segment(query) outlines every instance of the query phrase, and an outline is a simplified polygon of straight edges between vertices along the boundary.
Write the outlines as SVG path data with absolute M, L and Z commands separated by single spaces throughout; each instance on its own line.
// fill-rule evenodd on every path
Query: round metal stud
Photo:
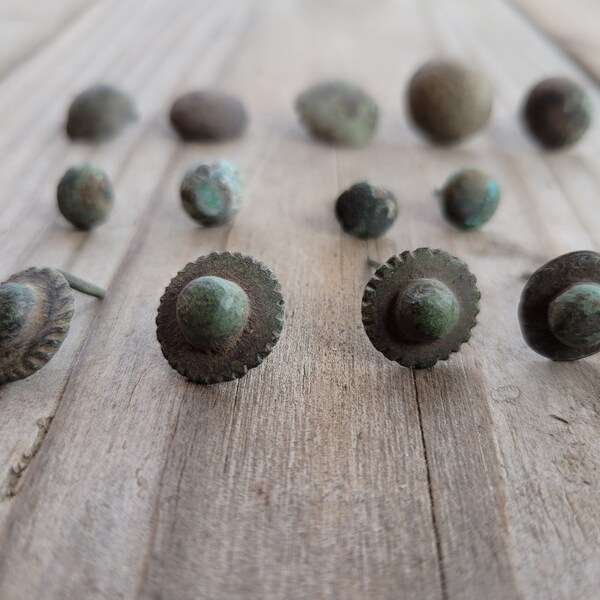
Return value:
M 283 298 L 278 281 L 270 269 L 251 256 L 228 252 L 215 252 L 188 264 L 173 278 L 161 299 L 157 319 L 157 335 L 163 354 L 171 366 L 189 380 L 205 385 L 229 381 L 243 376 L 251 369 L 259 365 L 272 350 L 279 338 L 283 324 Z
M 441 250 L 421 248 L 411 252 L 407 251 L 391 257 L 387 262 L 379 267 L 365 288 L 362 304 L 362 316 L 365 330 L 374 347 L 389 359 L 409 368 L 429 368 L 438 361 L 448 359 L 451 353 L 458 351 L 461 345 L 470 339 L 471 329 L 475 326 L 480 294 L 476 286 L 476 279 L 463 261 Z
M 99 298 L 104 297 L 104 291 L 76 277 L 53 268 L 45 268 L 31 268 L 16 274 L 0 285 L 0 384 L 23 379 L 30 376 L 49 362 L 59 349 L 68 332 L 73 314 L 74 300 L 71 288 Z
M 529 279 L 522 293 L 519 308 L 519 319 L 523 336 L 527 344 L 539 354 L 555 361 L 572 361 L 600 352 L 600 254 L 592 251 L 578 251 L 559 256 L 538 269 Z

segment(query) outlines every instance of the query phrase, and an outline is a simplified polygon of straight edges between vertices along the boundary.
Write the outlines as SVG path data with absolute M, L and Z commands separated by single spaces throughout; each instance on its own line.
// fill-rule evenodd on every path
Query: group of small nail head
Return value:
M 272 271 L 254 257 L 232 252 L 214 252 L 186 265 L 171 281 L 161 299 L 157 317 L 157 337 L 167 362 L 188 380 L 207 385 L 237 379 L 263 362 L 277 343 L 284 324 L 284 302 L 280 284 Z M 479 311 L 480 294 L 474 276 L 463 261 L 439 249 L 422 248 L 395 255 L 379 267 L 365 288 L 361 304 L 364 329 L 373 346 L 387 358 L 409 368 L 429 368 L 458 350 L 469 339 Z M 519 308 L 520 325 L 526 342 L 538 353 L 554 360 L 575 360 L 600 351 L 600 253 L 581 251 L 560 256 L 534 272 L 523 291 Z M 101 289 L 55 268 L 32 268 L 15 275 L 0 285 L 0 384 L 25 378 L 37 371 L 54 356 L 68 332 L 74 305 L 71 288 L 101 298 L 105 295 Z M 407 111 L 414 126 L 434 144 L 456 145 L 484 127 L 491 117 L 493 92 L 485 77 L 468 66 L 452 61 L 436 60 L 424 64 L 411 79 L 406 97 Z M 380 112 L 374 99 L 360 87 L 347 81 L 330 80 L 317 83 L 298 95 L 295 106 L 305 130 L 319 141 L 340 146 L 361 147 L 372 141 Z M 567 147 L 581 139 L 591 122 L 591 102 L 581 86 L 562 77 L 543 80 L 528 93 L 521 117 L 531 136 L 546 150 Z M 181 202 L 188 215 L 206 228 L 229 223 L 239 211 L 243 196 L 243 180 L 234 165 L 224 159 L 197 164 L 187 171 L 180 185 Z M 247 112 L 239 99 L 213 89 L 187 93 L 175 101 L 170 112 L 171 125 L 184 142 L 222 141 L 241 137 L 248 126 Z M 96 85 L 79 94 L 69 107 L 65 131 L 71 139 L 98 143 L 112 138 L 138 117 L 132 98 L 112 86 Z M 114 190 L 106 172 L 92 164 L 72 166 L 60 180 L 57 191 L 58 210 L 76 227 L 87 231 L 107 221 L 114 202 Z M 500 186 L 492 177 L 474 168 L 463 169 L 451 176 L 438 192 L 446 220 L 463 230 L 480 228 L 494 215 L 500 200 Z M 343 192 L 335 203 L 335 214 L 344 232 L 361 239 L 380 238 L 393 224 L 399 211 L 396 197 L 389 189 L 361 180 Z

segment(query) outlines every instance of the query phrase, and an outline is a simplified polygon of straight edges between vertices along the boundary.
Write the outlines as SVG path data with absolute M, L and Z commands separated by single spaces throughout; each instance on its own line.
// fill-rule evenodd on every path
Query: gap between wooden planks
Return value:
M 345 18 L 341 23 L 339 2 L 215 3 L 178 0 L 173 3 L 106 2 L 67 31 L 68 44 L 58 41 L 0 85 L 0 107 L 16 100 L 26 82 L 36 81 L 40 92 L 21 101 L 0 140 L 4 163 L 1 231 L 11 242 L 2 258 L 2 276 L 31 264 L 56 264 L 110 287 L 105 303 L 80 299 L 72 333 L 58 355 L 38 376 L 0 390 L 5 415 L 0 427 L 0 460 L 7 477 L 23 463 L 25 470 L 7 480 L 10 492 L 0 505 L 0 597 L 355 598 L 592 598 L 598 586 L 598 403 L 599 363 L 596 358 L 573 365 L 552 365 L 532 354 L 521 341 L 514 314 L 524 275 L 558 253 L 583 247 L 597 248 L 600 230 L 596 200 L 599 136 L 595 130 L 574 152 L 544 156 L 525 140 L 514 117 L 525 89 L 549 66 L 589 83 L 563 56 L 504 3 L 378 1 L 343 3 Z M 280 276 L 288 304 L 285 334 L 266 364 L 238 382 L 206 389 L 184 382 L 164 362 L 154 336 L 155 309 L 165 284 L 186 261 L 215 249 L 242 250 L 264 259 Z M 483 292 L 481 322 L 469 347 L 435 370 L 415 374 L 388 363 L 370 347 L 360 325 L 360 295 L 370 272 L 365 261 L 422 245 L 442 246 L 469 261 Z M 495 83 L 498 98 L 494 123 L 482 136 L 453 151 L 430 149 L 405 127 L 399 103 L 401 89 L 419 63 L 439 52 L 475 61 Z M 384 112 L 378 140 L 364 152 L 337 151 L 307 140 L 290 109 L 295 93 L 315 79 L 334 74 L 358 80 L 374 93 Z M 185 89 L 216 83 L 244 97 L 252 113 L 253 127 L 243 142 L 213 147 L 180 145 L 166 126 L 165 114 L 172 98 Z M 67 144 L 59 131 L 68 97 L 85 85 L 107 77 L 134 94 L 145 120 L 120 140 L 97 149 Z M 178 207 L 177 184 L 188 164 L 217 155 L 228 156 L 241 167 L 248 187 L 245 207 L 231 229 L 198 230 Z M 441 219 L 431 192 L 452 170 L 466 163 L 485 168 L 502 179 L 505 194 L 501 210 L 485 231 L 468 236 L 451 231 Z M 68 165 L 84 158 L 98 162 L 114 177 L 120 201 L 110 223 L 90 236 L 72 231 L 56 214 L 53 185 Z M 331 210 L 337 191 L 366 176 L 396 190 L 403 209 L 398 223 L 386 238 L 366 244 L 341 235 Z M 51 53 L 55 65 L 92 64 L 84 72 L 63 68 L 43 77 L 38 65 Z M 49 418 L 54 417 L 34 459 L 28 457 Z M 29 123 L 36 114 L 43 115 L 34 131 Z M 133 22 L 138 36 L 118 24 Z M 106 33 L 115 31 L 113 43 L 105 48 Z

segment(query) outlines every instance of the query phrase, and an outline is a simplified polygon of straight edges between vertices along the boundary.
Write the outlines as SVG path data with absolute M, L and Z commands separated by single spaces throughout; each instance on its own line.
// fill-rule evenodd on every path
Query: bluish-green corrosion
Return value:
M 58 207 L 63 216 L 79 229 L 88 230 L 98 226 L 107 220 L 114 203 L 114 193 L 109 177 L 100 169 L 88 163 L 70 168 L 60 180 L 57 191 Z
M 232 220 L 239 211 L 241 207 L 244 186 L 239 173 L 232 163 L 224 160 L 211 163 L 205 163 L 189 170 L 182 181 L 180 192 L 182 203 L 185 209 L 191 217 L 206 227 L 222 225 Z
M 600 285 L 593 283 L 580 283 L 570 287 L 551 302 L 548 312 L 548 320 L 551 331 L 556 338 L 567 346 L 575 348 L 583 348 L 593 346 L 600 343 Z
M 410 282 L 400 291 L 392 308 L 392 318 L 397 332 L 401 339 L 421 343 L 442 339 L 454 329 L 458 321 L 460 309 L 456 296 L 445 284 L 435 279 L 421 278 Z
M 374 134 L 378 120 L 378 108 L 376 103 L 367 93 L 357 86 L 351 83 L 342 81 L 324 81 L 309 88 L 296 99 L 296 109 L 303 123 L 313 136 L 324 141 L 335 144 L 356 147 L 364 146 L 370 141 Z
M 178 324 L 185 338 L 195 347 L 201 350 L 214 350 L 231 340 L 236 338 L 243 330 L 249 316 L 249 303 L 247 295 L 240 286 L 229 280 L 214 276 L 203 276 L 188 283 L 179 294 L 176 307 L 176 315 Z
M 500 187 L 498 183 L 486 174 L 476 169 L 464 169 L 452 176 L 446 183 L 440 193 L 442 201 L 443 213 L 450 222 L 461 229 L 477 229 L 489 221 L 496 211 L 500 200 Z

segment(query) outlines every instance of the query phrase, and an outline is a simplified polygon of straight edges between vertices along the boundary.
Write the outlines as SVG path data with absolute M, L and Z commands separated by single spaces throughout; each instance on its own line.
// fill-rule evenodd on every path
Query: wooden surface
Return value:
M 194 0 L 106 0 L 92 3 L 25 55 L 0 81 L 0 187 L 1 278 L 32 265 L 54 265 L 86 277 L 110 290 L 104 302 L 78 297 L 72 330 L 57 356 L 35 377 L 0 388 L 0 599 L 257 599 L 351 598 L 396 599 L 597 599 L 600 581 L 600 355 L 571 365 L 550 363 L 527 349 L 519 333 L 515 310 L 526 275 L 560 252 L 600 248 L 600 133 L 597 124 L 579 146 L 565 153 L 542 154 L 523 134 L 516 116 L 527 87 L 549 72 L 568 75 L 584 84 L 599 107 L 599 91 L 561 50 L 504 0 L 332 0 L 224 1 Z M 225 248 L 261 257 L 279 275 L 287 302 L 283 337 L 265 364 L 237 382 L 205 388 L 185 382 L 163 360 L 155 335 L 155 313 L 165 285 L 185 263 L 203 254 Z M 414 373 L 387 361 L 370 346 L 360 322 L 360 297 L 371 270 L 366 261 L 425 245 L 444 248 L 468 261 L 483 294 L 480 319 L 470 344 L 436 369 Z M 424 60 L 441 54 L 469 60 L 487 73 L 496 88 L 495 118 L 487 130 L 465 145 L 451 150 L 429 147 L 409 129 L 399 100 L 409 76 Z M 349 77 L 369 88 L 382 107 L 381 127 L 373 144 L 361 151 L 336 150 L 307 139 L 291 110 L 295 95 L 314 80 L 329 76 Z M 242 96 L 253 118 L 245 139 L 224 145 L 182 145 L 165 120 L 169 105 L 181 91 L 214 85 Z M 238 165 L 247 183 L 244 207 L 232 227 L 201 230 L 181 211 L 176 188 L 188 165 L 211 157 L 227 157 Z M 61 130 L 67 104 L 76 92 L 97 81 L 113 82 L 134 95 L 143 119 L 118 140 L 98 147 L 68 143 Z M 467 164 L 495 173 L 503 188 L 502 206 L 484 231 L 468 234 L 453 231 L 441 218 L 433 192 L 453 170 Z M 109 223 L 90 234 L 75 231 L 57 214 L 55 184 L 68 166 L 86 159 L 104 167 L 114 180 L 118 201 Z M 341 234 L 331 207 L 341 188 L 367 177 L 395 190 L 402 209 L 397 223 L 382 240 L 365 243 Z
M 597 0 L 576 0 L 572 2 L 566 2 L 562 0 L 513 0 L 526 16 L 551 38 L 555 39 L 560 46 L 577 61 L 596 79 L 600 81 L 600 40 L 598 36 L 600 29 L 600 9 Z

